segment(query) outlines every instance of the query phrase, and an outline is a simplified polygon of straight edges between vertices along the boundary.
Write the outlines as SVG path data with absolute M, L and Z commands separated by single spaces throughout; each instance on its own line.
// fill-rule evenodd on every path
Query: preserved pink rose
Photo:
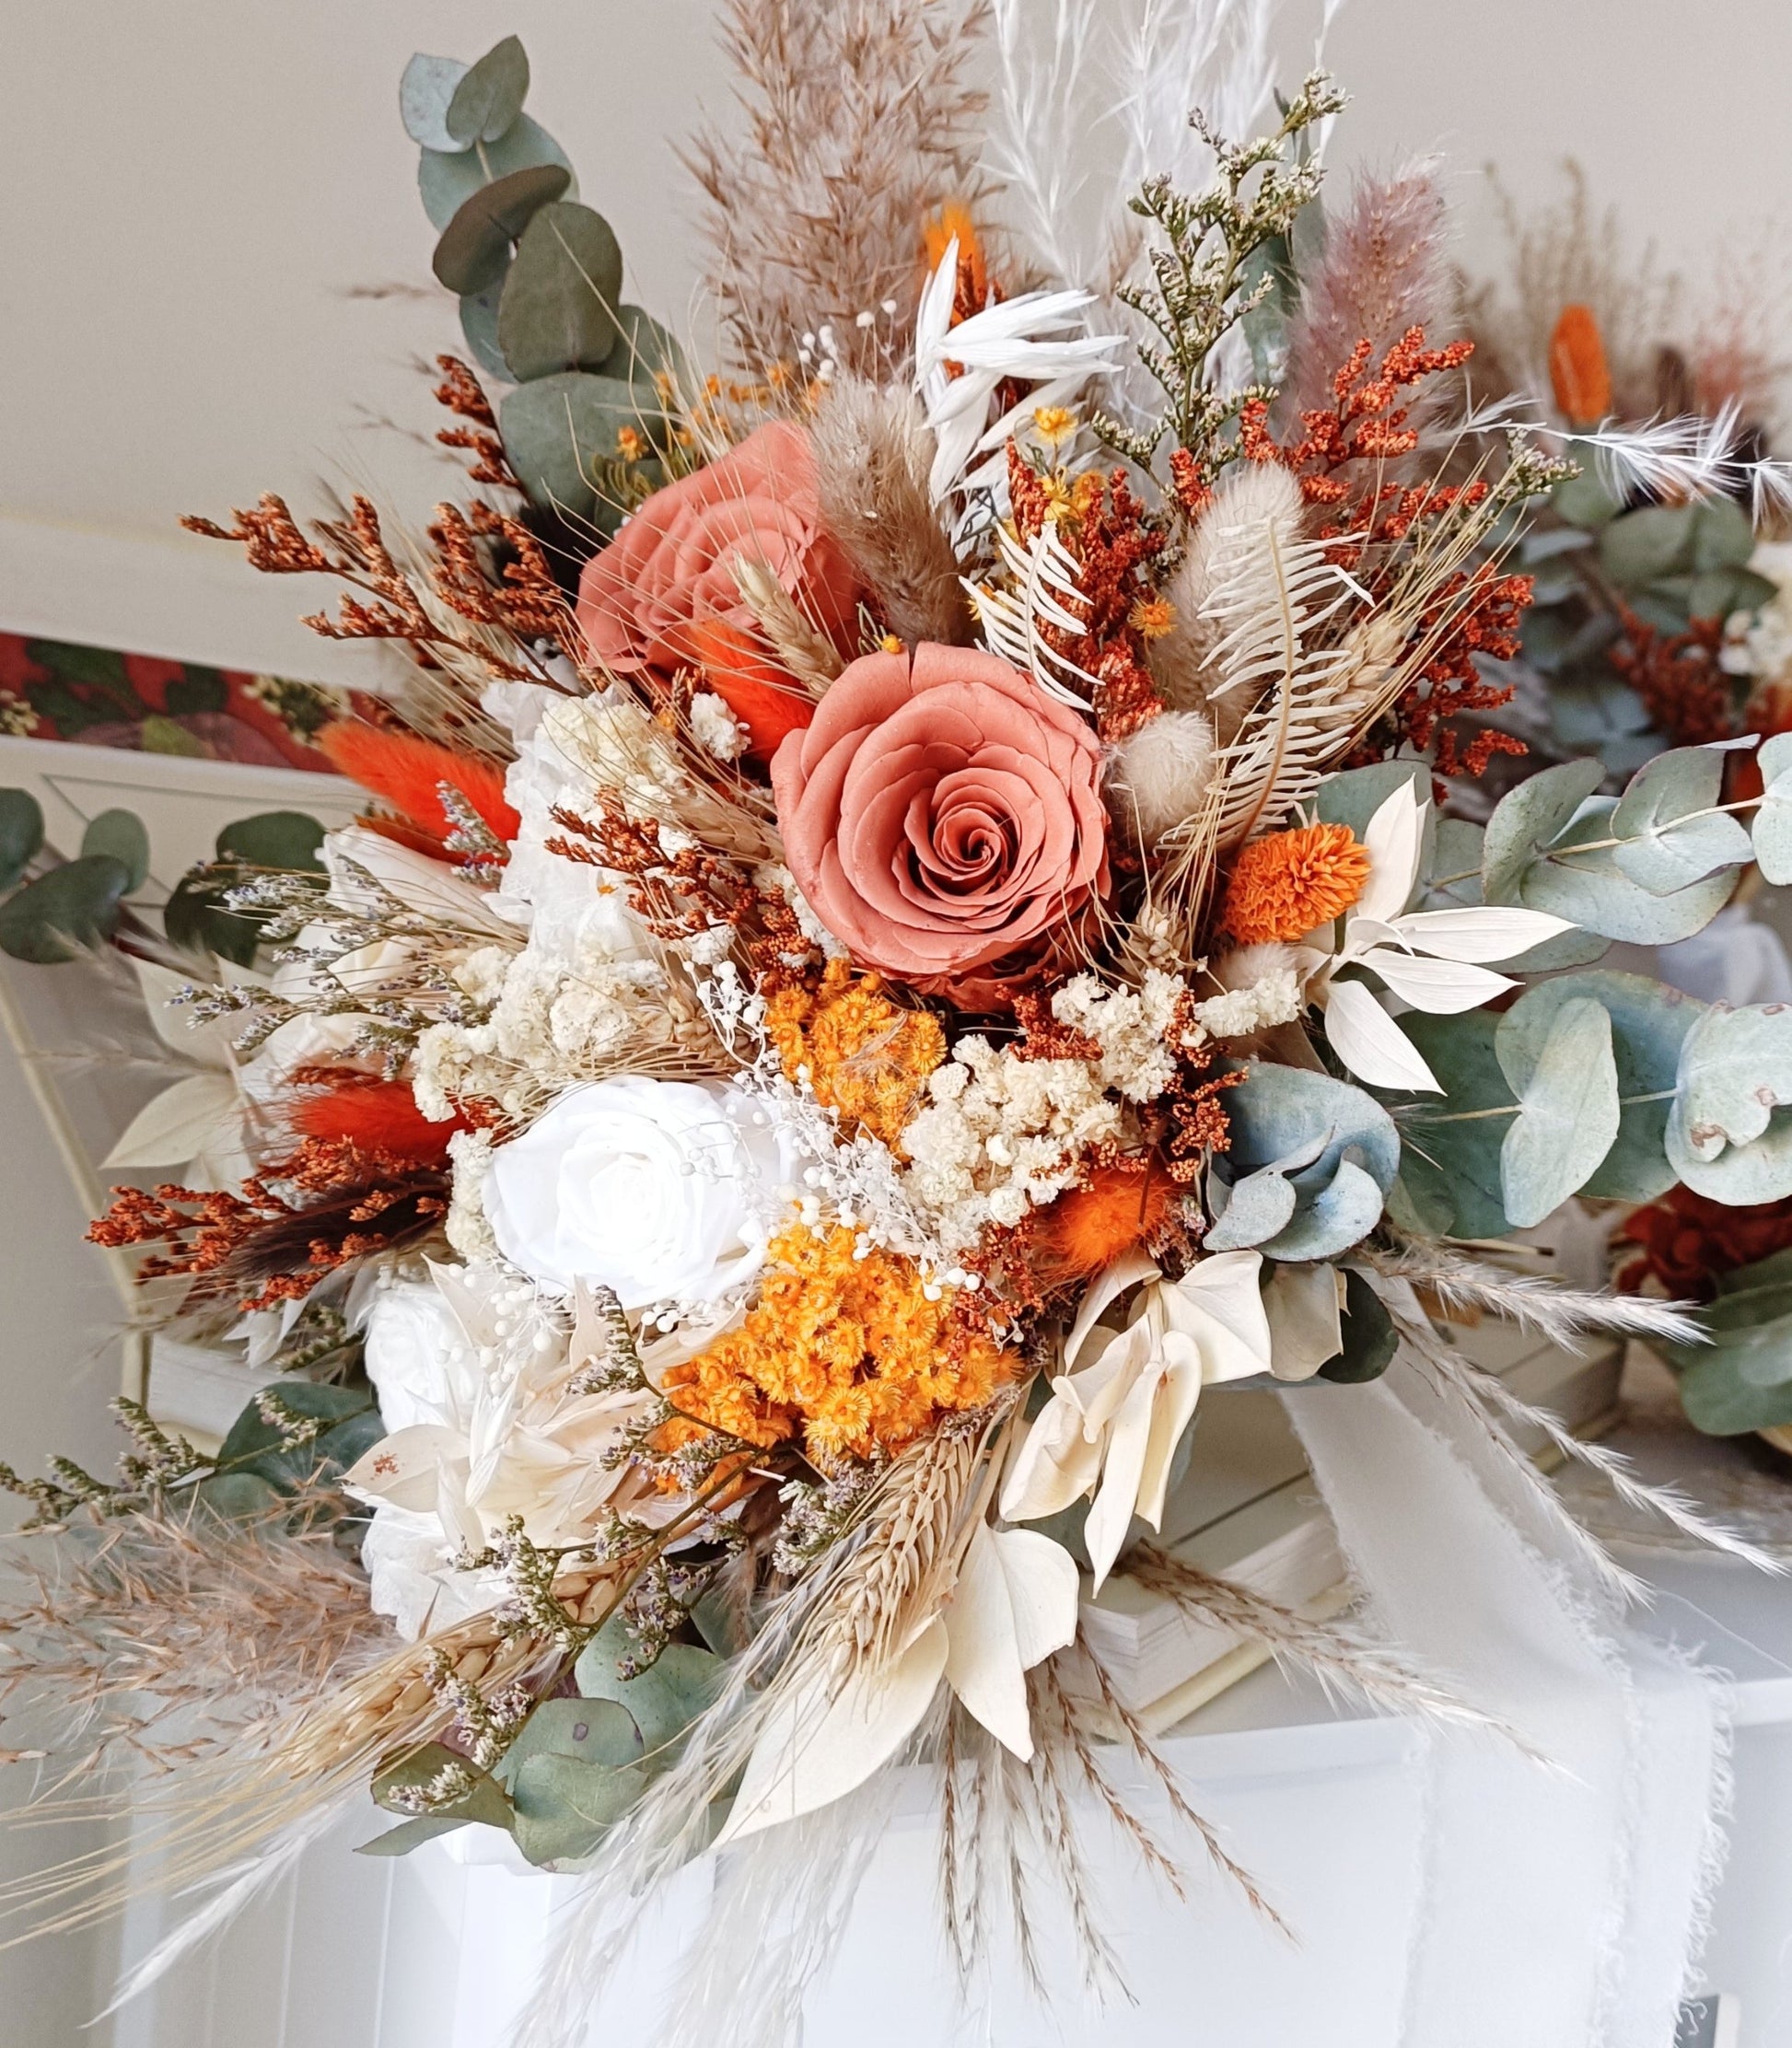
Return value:
M 969 1007 L 1003 1007 L 1008 983 L 1038 968 L 1109 883 L 1098 740 L 1087 723 L 1011 665 L 983 652 L 925 644 L 910 655 L 878 652 L 852 663 L 831 686 L 809 726 L 782 741 L 770 769 L 786 860 L 809 904 L 859 962 Z
M 730 453 L 652 495 L 631 516 L 610 544 L 586 564 L 580 581 L 576 617 L 592 658 L 618 674 L 672 669 L 698 658 L 695 625 L 718 619 L 750 628 L 755 624 L 738 590 L 732 565 L 740 557 L 768 567 L 814 625 L 830 638 L 842 639 L 855 615 L 860 588 L 849 562 L 820 524 L 814 460 L 808 436 L 795 425 L 778 420 L 759 428 Z

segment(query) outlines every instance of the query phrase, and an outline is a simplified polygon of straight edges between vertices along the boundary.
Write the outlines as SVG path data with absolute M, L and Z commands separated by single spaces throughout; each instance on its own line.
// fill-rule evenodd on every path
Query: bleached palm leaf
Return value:
M 1329 634 L 1317 646 L 1313 636 L 1349 605 L 1371 606 L 1369 594 L 1327 554 L 1337 542 L 1305 540 L 1294 520 L 1267 519 L 1225 530 L 1215 556 L 1212 586 L 1201 615 L 1219 630 L 1210 658 L 1209 701 L 1239 692 L 1252 704 L 1236 738 L 1216 755 L 1213 806 L 1216 844 L 1223 850 L 1256 829 L 1273 824 L 1314 789 L 1354 732 L 1361 716 L 1367 651 L 1358 634 Z
M 1030 545 L 1021 542 L 1004 526 L 995 530 L 1006 587 L 963 581 L 990 652 L 1033 676 L 1044 692 L 1076 710 L 1087 710 L 1097 678 L 1052 646 L 1041 629 L 1051 628 L 1080 636 L 1087 631 L 1087 611 L 1075 561 L 1049 521 Z M 1068 681 L 1075 678 L 1086 686 L 1080 692 Z

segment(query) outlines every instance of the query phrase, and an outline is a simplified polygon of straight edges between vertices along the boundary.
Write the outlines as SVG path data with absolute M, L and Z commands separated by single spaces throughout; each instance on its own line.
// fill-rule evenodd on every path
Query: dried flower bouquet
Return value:
M 365 1787 L 401 1820 L 378 1854 L 476 1822 L 507 1830 L 531 1863 L 586 1871 L 600 1923 L 691 1859 L 856 1798 L 900 1760 L 945 1761 L 948 1915 L 961 1955 L 1001 1862 L 961 1805 L 1065 1848 L 1073 1793 L 1095 1791 L 1156 1868 L 1176 1863 L 1108 1784 L 1088 1703 L 1149 1751 L 1079 1635 L 1079 1599 L 1120 1571 L 1380 1700 L 1484 1728 L 1490 1719 L 1389 1646 L 1191 1573 L 1151 1544 L 1216 1389 L 1364 1382 L 1399 1353 L 1498 1434 L 1511 1399 L 1438 1341 L 1429 1315 L 1487 1309 L 1549 1330 L 1685 1331 L 1674 1307 L 1515 1281 L 1477 1246 L 1547 1219 L 1570 1195 L 1647 1202 L 1678 1181 L 1723 1204 L 1792 1195 L 1792 1012 L 1713 1008 L 1594 962 L 1612 937 L 1701 926 L 1792 814 L 1783 739 L 1763 748 L 1763 797 L 1724 804 L 1720 752 L 1672 749 L 1612 797 L 1593 760 L 1519 781 L 1480 826 L 1444 809 L 1440 774 L 1473 777 L 1507 736 L 1458 744 L 1450 718 L 1493 703 L 1532 590 L 1509 556 L 1533 508 L 1572 472 L 1556 438 L 1471 404 L 1469 343 L 1430 332 L 1443 294 L 1437 195 L 1412 179 L 1362 185 L 1327 223 L 1319 143 L 1344 97 L 1315 73 L 1251 143 L 1228 139 L 1268 97 L 1260 46 L 1201 54 L 1153 15 L 1122 153 L 1136 196 L 1099 248 L 1077 241 L 1076 192 L 1037 157 L 1037 122 L 1084 90 L 1078 48 L 1035 49 L 1007 0 L 992 11 L 1007 123 L 981 169 L 971 140 L 972 7 L 867 0 L 825 8 L 732 0 L 726 14 L 754 113 L 745 146 L 701 145 L 727 349 L 713 375 L 622 294 L 621 250 L 523 104 L 528 64 L 512 38 L 474 64 L 413 59 L 402 103 L 471 347 L 505 396 L 446 357 L 440 393 L 483 493 L 401 538 L 364 499 L 309 530 L 274 496 L 220 528 L 263 571 L 334 576 L 348 592 L 318 630 L 399 648 L 404 686 L 321 743 L 369 792 L 365 820 L 325 839 L 321 871 L 231 871 L 228 907 L 261 921 L 262 974 L 195 963 L 188 1009 L 234 1059 L 246 1182 L 125 1191 L 95 1236 L 135 1247 L 183 1329 L 240 1327 L 285 1375 L 210 1457 L 130 1416 L 141 1444 L 115 1488 L 66 1466 L 35 1493 L 82 1575 L 14 1616 L 15 1689 L 79 1701 L 92 1753 L 166 1761 L 165 1876 L 220 1881 L 199 1930 L 220 1923 Z M 105 1909 L 116 1872 L 66 1865 L 16 1899 L 68 1918 Z M 576 1932 L 540 2021 L 570 2028 L 609 1951 Z M 187 1670 L 243 1673 L 215 1712 L 180 1692 Z M 1176 1812 L 1254 1899 L 1252 1881 L 1173 1786 Z M 147 1692 L 107 1661 L 128 1603 Z M 739 1987 L 690 1991 L 712 2031 Z M 1186 122 L 1186 78 L 1227 118 Z

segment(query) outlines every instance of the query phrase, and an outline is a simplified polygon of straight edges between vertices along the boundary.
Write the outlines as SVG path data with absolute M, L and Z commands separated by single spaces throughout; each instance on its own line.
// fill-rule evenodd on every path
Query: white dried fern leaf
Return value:
M 1042 626 L 1081 636 L 1088 627 L 1076 563 L 1049 522 L 1030 545 L 1021 542 L 1005 527 L 997 529 L 997 543 L 1007 588 L 963 581 L 991 653 L 1032 675 L 1048 696 L 1080 711 L 1087 710 L 1097 678 L 1057 651 L 1043 638 Z M 1073 687 L 1071 678 L 1086 685 L 1081 692 Z
M 1312 637 L 1349 605 L 1371 606 L 1370 595 L 1327 554 L 1336 542 L 1304 540 L 1295 520 L 1272 518 L 1225 529 L 1215 553 L 1210 591 L 1201 614 L 1219 634 L 1210 655 L 1209 702 L 1238 692 L 1252 704 L 1236 737 L 1216 758 L 1216 843 L 1223 850 L 1256 828 L 1273 824 L 1315 788 L 1360 716 L 1365 651 L 1356 634 L 1332 635 L 1317 646 Z

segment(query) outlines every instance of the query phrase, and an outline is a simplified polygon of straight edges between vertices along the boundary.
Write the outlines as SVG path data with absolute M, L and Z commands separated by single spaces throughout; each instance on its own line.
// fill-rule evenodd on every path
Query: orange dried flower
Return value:
M 794 1081 L 804 1067 L 818 1101 L 839 1113 L 846 1135 L 858 1126 L 897 1149 L 900 1134 L 913 1115 L 927 1077 L 945 1057 L 945 1036 L 938 1020 L 928 1012 L 902 1008 L 885 996 L 878 974 L 854 975 L 849 960 L 840 958 L 830 960 L 815 990 L 797 984 L 776 989 L 767 1002 L 766 1029 L 785 1073 Z
M 1570 304 L 1563 308 L 1552 334 L 1549 354 L 1550 375 L 1556 403 L 1570 425 L 1591 425 L 1605 418 L 1612 407 L 1612 382 L 1600 330 L 1592 310 L 1585 304 Z
M 1293 941 L 1344 912 L 1358 898 L 1371 870 L 1367 850 L 1345 825 L 1323 823 L 1268 834 L 1244 846 L 1234 864 L 1222 914 L 1222 928 L 1243 944 Z
M 667 1371 L 664 1390 L 682 1414 L 766 1448 L 800 1436 L 808 1457 L 820 1468 L 897 1449 L 931 1429 L 943 1414 L 980 1408 L 1008 1376 L 1010 1364 L 998 1344 L 960 1315 L 954 1290 L 927 1286 L 913 1262 L 875 1247 L 860 1257 L 856 1231 L 843 1227 L 820 1233 L 797 1224 L 773 1239 L 759 1300 L 739 1327 L 695 1358 Z

